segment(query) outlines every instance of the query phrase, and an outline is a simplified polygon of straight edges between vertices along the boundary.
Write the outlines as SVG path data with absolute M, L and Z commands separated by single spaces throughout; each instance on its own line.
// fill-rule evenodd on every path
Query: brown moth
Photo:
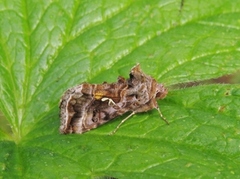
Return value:
M 117 127 L 112 133 L 115 133 L 122 123 L 136 113 L 145 112 L 153 109 L 157 109 L 162 119 L 167 123 L 160 110 L 157 103 L 156 99 L 163 99 L 167 95 L 168 91 L 163 85 L 156 82 L 156 80 L 142 72 L 139 63 L 131 69 L 129 80 L 122 77 L 118 77 L 118 82 L 109 84 L 105 82 L 102 84 L 92 84 L 84 83 L 69 89 L 65 92 L 61 99 L 60 106 L 60 116 L 61 122 L 60 129 L 60 133 L 64 134 L 75 133 L 81 134 L 97 127 L 113 119 L 118 116 L 125 114 L 123 113 L 131 112 Z

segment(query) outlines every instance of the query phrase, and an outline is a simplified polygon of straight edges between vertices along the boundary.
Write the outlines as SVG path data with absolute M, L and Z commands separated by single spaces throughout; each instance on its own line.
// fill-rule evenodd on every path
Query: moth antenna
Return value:
M 126 118 L 121 121 L 119 125 L 115 128 L 116 129 L 109 134 L 112 135 L 115 133 L 116 133 L 116 132 L 125 121 L 135 114 L 135 112 L 132 112 L 131 114 L 126 117 Z
M 163 115 L 160 110 L 159 106 L 156 108 L 159 113 L 161 118 L 169 125 L 169 122 L 167 120 Z

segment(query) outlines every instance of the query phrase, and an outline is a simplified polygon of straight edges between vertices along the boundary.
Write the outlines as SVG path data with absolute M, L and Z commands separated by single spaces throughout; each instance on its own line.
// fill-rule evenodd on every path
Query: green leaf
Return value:
M 234 73 L 240 69 L 240 38 L 239 34 L 240 24 L 240 0 L 184 1 L 182 8 L 180 0 L 125 0 L 113 1 L 109 0 L 81 1 L 36 1 L 0 0 L 0 149 L 0 178 L 97 178 L 102 177 L 133 178 L 237 178 L 240 174 L 239 168 L 240 160 L 240 111 L 240 84 L 228 84 L 202 85 L 189 88 L 173 89 L 171 85 L 190 82 L 207 80 Z M 115 135 L 109 135 L 126 115 L 119 117 L 105 125 L 81 135 L 60 135 L 58 131 L 60 122 L 58 104 L 63 92 L 69 88 L 85 81 L 91 83 L 113 82 L 120 75 L 128 78 L 130 68 L 140 62 L 143 71 L 169 87 L 169 95 L 163 100 L 159 101 L 160 109 L 171 125 L 166 125 L 155 110 L 135 115 L 124 123 Z

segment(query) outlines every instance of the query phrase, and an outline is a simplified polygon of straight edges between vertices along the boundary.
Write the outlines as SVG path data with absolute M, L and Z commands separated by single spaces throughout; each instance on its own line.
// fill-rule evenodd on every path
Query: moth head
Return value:
M 168 92 L 167 88 L 166 88 L 161 84 L 157 84 L 156 89 L 156 99 L 162 99 L 166 96 Z

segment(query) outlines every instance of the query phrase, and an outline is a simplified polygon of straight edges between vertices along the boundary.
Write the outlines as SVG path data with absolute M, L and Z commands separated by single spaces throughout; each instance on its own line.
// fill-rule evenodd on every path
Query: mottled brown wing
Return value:
M 126 79 L 119 77 L 118 82 L 109 84 L 105 83 L 97 85 L 97 84 L 92 85 L 85 83 L 72 88 L 66 91 L 63 96 L 60 105 L 60 119 L 61 117 L 60 133 L 66 134 L 71 133 L 83 133 L 95 128 L 100 125 L 105 123 L 119 115 L 119 109 L 118 102 L 120 101 L 119 97 L 120 93 L 123 89 L 127 87 Z
M 109 84 L 105 82 L 102 84 L 90 84 L 84 83 L 68 90 L 64 94 L 61 100 L 60 107 L 60 117 L 61 119 L 60 132 L 64 134 L 73 133 L 83 133 L 95 128 L 109 121 L 114 118 L 127 112 L 133 112 L 130 116 L 135 113 L 144 112 L 153 109 L 157 109 L 162 117 L 163 117 L 158 107 L 156 100 L 164 98 L 167 94 L 167 90 L 162 84 L 158 84 L 155 79 L 143 73 L 140 68 L 139 64 L 132 68 L 130 74 L 130 78 L 126 80 L 120 76 L 117 82 Z
M 92 95 L 91 94 L 91 86 L 88 87 L 88 93 L 84 92 L 83 92 L 84 87 L 86 91 L 86 87 L 85 84 L 81 84 L 66 91 L 63 96 L 60 103 L 60 116 L 61 122 L 60 129 L 60 133 L 66 134 L 69 133 L 81 133 L 82 123 L 83 119 L 86 118 L 86 112 L 85 112 L 91 105 L 94 99 Z

